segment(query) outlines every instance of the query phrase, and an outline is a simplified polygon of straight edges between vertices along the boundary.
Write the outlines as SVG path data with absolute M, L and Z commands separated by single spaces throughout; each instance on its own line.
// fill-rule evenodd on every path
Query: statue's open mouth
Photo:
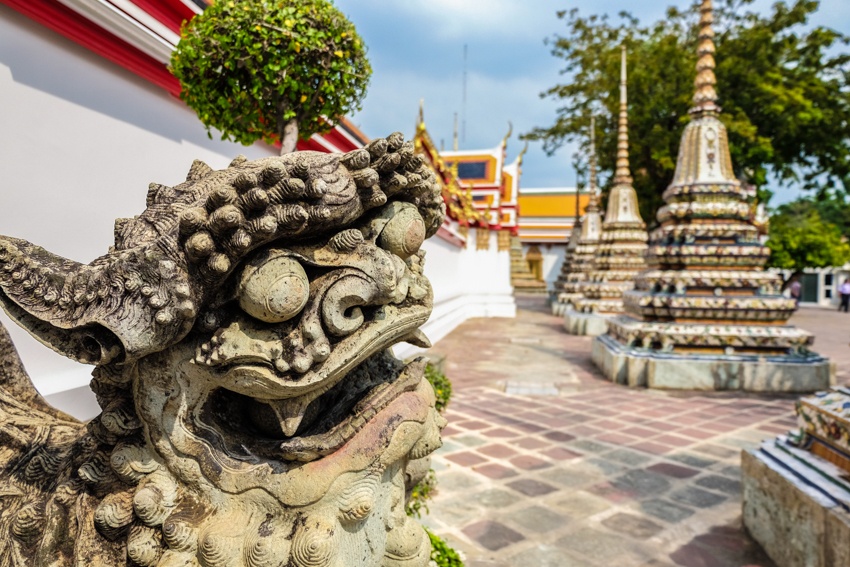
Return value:
M 216 380 L 222 387 L 210 393 L 200 417 L 207 426 L 196 433 L 223 446 L 230 456 L 239 460 L 310 461 L 333 452 L 351 438 L 373 417 L 403 393 L 415 389 L 421 378 L 421 372 L 405 372 L 405 366 L 385 350 L 396 343 L 404 341 L 423 346 L 430 346 L 419 328 L 430 316 L 430 309 L 420 304 L 386 305 L 373 309 L 358 331 L 336 343 L 327 358 L 303 374 L 280 374 L 267 357 L 255 353 L 233 357 L 216 369 Z

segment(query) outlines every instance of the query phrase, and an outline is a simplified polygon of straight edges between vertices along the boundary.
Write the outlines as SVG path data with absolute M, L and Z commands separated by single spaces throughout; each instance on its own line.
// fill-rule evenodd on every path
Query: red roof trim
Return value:
M 174 32 L 179 34 L 181 25 L 184 21 L 192 19 L 195 14 L 192 10 L 179 1 L 159 0 L 130 0 L 136 5 L 145 11 Z
M 334 129 L 322 135 L 324 139 L 344 152 L 352 151 L 361 147 L 353 144 L 350 138 L 348 138 L 338 130 Z M 342 124 L 337 124 L 337 127 L 343 127 Z
M 338 119 L 337 126 L 341 127 L 349 134 L 357 140 L 364 146 L 370 142 L 370 139 L 356 126 L 346 117 L 342 117 Z
M 170 74 L 164 65 L 80 15 L 55 1 L 47 0 L 0 0 L 4 4 L 50 29 L 139 76 L 163 88 L 176 97 L 180 91 L 180 85 L 176 78 Z
M 297 143 L 297 150 L 302 151 L 316 151 L 324 153 L 328 153 L 328 149 L 317 142 L 311 138 L 306 140 L 299 140 Z

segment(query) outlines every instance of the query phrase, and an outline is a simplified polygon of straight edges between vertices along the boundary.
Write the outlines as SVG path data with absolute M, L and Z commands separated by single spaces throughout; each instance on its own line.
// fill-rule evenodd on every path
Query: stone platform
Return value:
M 740 390 L 752 392 L 793 392 L 800 393 L 826 389 L 833 383 L 834 370 L 828 359 L 815 354 L 791 356 L 768 356 L 741 354 L 731 355 L 705 355 L 686 353 L 681 354 L 626 346 L 605 334 L 595 339 L 592 346 L 592 360 L 608 379 L 614 382 L 631 386 L 676 390 Z
M 563 311 L 564 324 L 564 328 L 568 333 L 573 335 L 594 336 L 602 335 L 608 331 L 608 317 L 594 313 L 583 313 L 568 309 Z
M 848 509 L 850 495 L 848 483 L 840 478 L 841 471 L 830 463 L 810 453 L 791 446 L 783 436 L 764 443 L 760 449 L 743 451 L 742 458 L 743 498 L 743 520 L 753 538 L 758 542 L 779 567 L 834 567 L 850 565 L 850 513 Z M 831 471 L 835 474 L 827 476 L 821 473 Z

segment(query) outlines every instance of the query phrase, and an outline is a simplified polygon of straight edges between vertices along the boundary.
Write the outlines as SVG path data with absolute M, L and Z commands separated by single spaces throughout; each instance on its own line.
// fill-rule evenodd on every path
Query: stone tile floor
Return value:
M 770 567 L 774 565 L 742 529 L 740 518 L 740 451 L 795 426 L 792 395 L 762 396 L 738 393 L 662 392 L 614 385 L 602 378 L 589 359 L 591 338 L 571 336 L 563 332 L 560 319 L 550 314 L 543 298 L 519 297 L 517 319 L 471 319 L 430 349 L 433 356 L 445 356 L 445 370 L 454 383 L 455 395 L 447 413 L 444 445 L 433 457 L 439 485 L 424 522 L 465 554 L 468 567 L 673 567 Z M 850 380 L 850 316 L 830 310 L 800 309 L 793 322 L 816 332 L 821 353 L 847 363 L 838 381 Z

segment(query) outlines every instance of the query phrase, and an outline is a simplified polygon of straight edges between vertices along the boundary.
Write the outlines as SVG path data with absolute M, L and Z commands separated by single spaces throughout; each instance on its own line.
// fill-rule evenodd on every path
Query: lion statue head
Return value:
M 88 265 L 72 262 L 22 240 L 0 236 L 0 304 L 13 319 L 43 343 L 76 361 L 95 365 L 92 386 L 103 412 L 89 423 L 79 424 L 41 401 L 23 371 L 0 370 L 0 432 L 4 437 L 0 483 L 6 502 L 0 514 L 3 565 L 81 565 L 305 567 L 427 565 L 431 547 L 421 527 L 404 514 L 405 494 L 427 469 L 427 455 L 440 445 L 439 429 L 446 423 L 435 411 L 433 390 L 423 378 L 424 360 L 403 364 L 387 350 L 401 340 L 428 347 L 419 327 L 430 317 L 433 291 L 423 273 L 423 244 L 443 223 L 444 207 L 435 177 L 398 133 L 346 154 L 303 152 L 251 161 L 241 157 L 219 172 L 196 160 L 185 182 L 173 187 L 151 184 L 145 209 L 137 218 L 116 220 L 114 247 Z

